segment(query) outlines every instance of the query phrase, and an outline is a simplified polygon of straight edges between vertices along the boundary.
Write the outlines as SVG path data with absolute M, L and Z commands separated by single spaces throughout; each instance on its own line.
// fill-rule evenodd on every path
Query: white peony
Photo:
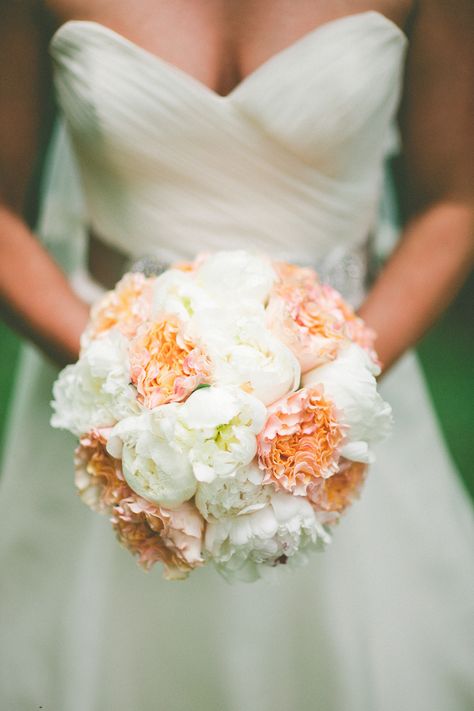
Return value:
M 189 336 L 199 342 L 212 361 L 213 377 L 215 383 L 221 385 L 234 385 L 244 387 L 267 406 L 299 387 L 301 375 L 300 365 L 293 352 L 266 328 L 263 308 L 257 304 L 252 307 L 249 301 L 238 306 L 217 309 L 208 309 L 198 314 L 188 323 Z
M 265 303 L 277 276 L 269 260 L 264 257 L 241 250 L 221 251 L 213 254 L 204 259 L 196 272 L 196 282 L 208 292 L 221 300 L 227 300 L 230 296 L 233 301 L 238 303 L 243 300 L 256 300 L 261 303 Z
M 53 387 L 53 400 L 52 405 L 54 412 L 50 421 L 53 427 L 67 429 L 77 436 L 81 435 L 93 429 L 110 427 L 123 418 L 139 412 L 142 408 L 136 399 L 136 389 L 131 385 L 127 350 L 128 342 L 117 330 L 111 330 L 92 341 L 82 353 L 77 363 L 66 367 L 60 374 Z
M 172 446 L 171 438 L 177 405 L 168 404 L 137 416 L 124 419 L 113 428 L 108 438 L 107 449 L 112 456 L 122 459 L 123 474 L 128 484 L 138 495 L 155 504 L 170 508 L 176 507 L 188 500 L 195 494 L 196 482 L 190 462 L 185 453 Z
M 349 427 L 345 443 L 341 449 L 341 455 L 348 459 L 368 463 L 372 462 L 374 457 L 369 445 L 383 439 L 389 434 L 392 422 L 391 407 L 382 398 L 378 392 L 376 379 L 379 369 L 362 348 L 354 344 L 350 344 L 339 352 L 338 357 L 333 361 L 310 371 L 303 376 L 303 386 L 314 384 L 322 384 L 326 395 L 334 402 L 341 414 L 341 423 Z
M 304 551 L 330 541 L 330 537 L 319 522 L 315 512 L 306 498 L 283 493 L 274 493 L 270 501 L 264 508 L 248 514 L 208 523 L 205 538 L 205 549 L 222 575 L 229 580 L 253 581 L 262 576 L 266 566 L 274 566 L 280 563 L 292 563 L 292 558 L 297 558 L 300 563 L 304 558 Z
M 214 479 L 211 483 L 202 482 L 198 486 L 195 498 L 195 502 L 197 507 L 206 520 L 220 519 L 226 516 L 242 515 L 263 508 L 268 501 L 274 487 L 262 486 L 264 474 L 255 461 L 250 464 L 239 468 L 231 477 Z
M 266 415 L 266 409 L 260 401 L 237 388 L 224 388 L 213 386 L 198 389 L 182 404 L 177 409 L 172 440 L 176 448 L 187 451 L 196 479 L 201 482 L 211 482 L 217 477 L 232 476 L 239 467 L 250 463 L 255 456 L 257 448 L 256 435 L 262 429 Z
M 213 297 L 197 284 L 192 273 L 182 271 L 178 269 L 170 269 L 156 278 L 153 289 L 153 315 L 162 314 L 175 314 L 185 323 L 195 312 L 215 305 Z

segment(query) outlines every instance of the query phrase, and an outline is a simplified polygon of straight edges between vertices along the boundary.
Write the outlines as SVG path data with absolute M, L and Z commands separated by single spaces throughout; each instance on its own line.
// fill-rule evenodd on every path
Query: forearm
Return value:
M 85 326 L 88 315 L 88 306 L 78 298 L 71 288 L 66 277 L 19 217 L 5 207 L 0 206 L 0 301 L 4 317 L 14 328 L 33 341 L 56 362 L 63 364 L 76 360 L 78 355 L 80 336 Z
M 430 207 L 409 222 L 400 244 L 377 280 L 360 310 L 360 314 L 378 335 L 376 346 L 385 371 L 410 347 L 415 345 L 451 301 L 471 268 L 474 250 L 474 210 L 466 204 L 440 201 Z

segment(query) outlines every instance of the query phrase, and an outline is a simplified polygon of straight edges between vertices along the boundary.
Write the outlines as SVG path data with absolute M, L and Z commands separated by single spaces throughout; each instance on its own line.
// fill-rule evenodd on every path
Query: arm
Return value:
M 378 333 L 377 348 L 386 370 L 408 348 L 415 344 L 451 301 L 470 269 L 474 253 L 474 136 L 472 128 L 474 113 L 474 5 L 470 0 L 419 0 L 413 23 L 413 32 L 407 62 L 404 98 L 401 105 L 400 120 L 403 142 L 403 178 L 408 217 L 405 230 L 399 245 L 372 289 L 360 311 L 361 315 Z
M 0 301 L 2 313 L 12 326 L 31 339 L 56 361 L 63 363 L 78 358 L 79 338 L 87 319 L 88 308 L 72 291 L 65 276 L 30 231 L 20 216 L 23 209 L 32 166 L 49 113 L 48 98 L 48 77 L 44 69 L 46 61 L 44 40 L 39 29 L 36 1 L 14 1 L 2 4 L 2 17 L 0 23 L 0 279 Z

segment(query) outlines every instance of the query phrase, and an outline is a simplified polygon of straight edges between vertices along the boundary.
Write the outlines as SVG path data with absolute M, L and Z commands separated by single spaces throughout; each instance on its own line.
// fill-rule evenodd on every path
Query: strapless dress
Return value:
M 7 711 L 286 711 L 467 711 L 474 707 L 471 594 L 474 587 L 472 510 L 445 449 L 414 354 L 406 354 L 383 382 L 383 395 L 393 406 L 395 422 L 393 437 L 380 446 L 362 497 L 336 529 L 332 546 L 302 569 L 281 576 L 279 583 L 228 584 L 212 569 L 201 569 L 183 583 L 164 582 L 157 568 L 146 575 L 116 542 L 108 522 L 89 511 L 75 495 L 72 468 L 73 439 L 49 427 L 51 387 L 56 372 L 29 346 L 24 350 L 10 425 L 1 485 L 0 706 Z M 73 274 L 82 265 L 84 231 L 90 226 L 106 244 L 135 259 L 152 252 L 165 262 L 191 258 L 199 251 L 242 247 L 261 250 L 275 257 L 308 265 L 325 264 L 343 284 L 356 283 L 347 295 L 357 304 L 363 296 L 365 274 L 354 267 L 353 257 L 379 229 L 379 205 L 384 196 L 384 168 L 400 94 L 407 38 L 395 24 L 376 11 L 342 18 L 316 28 L 260 66 L 226 96 L 219 95 L 189 75 L 98 23 L 73 20 L 60 27 L 51 44 L 61 121 L 48 155 L 38 233 Z

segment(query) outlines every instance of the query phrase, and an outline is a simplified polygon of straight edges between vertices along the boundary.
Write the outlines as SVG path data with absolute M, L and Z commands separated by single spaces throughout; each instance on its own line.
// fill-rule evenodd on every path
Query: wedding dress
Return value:
M 408 353 L 383 381 L 383 396 L 393 405 L 395 424 L 392 439 L 381 445 L 362 496 L 338 527 L 328 551 L 313 556 L 306 567 L 281 576 L 280 583 L 227 584 L 212 568 L 199 570 L 183 583 L 164 582 L 158 567 L 146 575 L 116 541 L 108 521 L 89 511 L 74 494 L 72 464 L 73 438 L 49 427 L 51 386 L 56 372 L 30 347 L 21 364 L 1 483 L 1 708 L 7 711 L 244 711 L 464 711 L 474 708 L 469 630 L 473 584 L 472 513 L 441 440 L 414 355 Z M 73 148 L 61 128 L 50 156 L 39 231 L 70 268 L 81 260 L 81 238 L 86 220 L 104 241 L 135 258 L 153 252 L 166 262 L 192 257 L 197 251 L 239 247 L 260 249 L 274 256 L 305 264 L 328 263 L 344 283 L 363 282 L 351 259 L 375 230 L 383 183 L 383 168 L 400 91 L 406 37 L 396 25 L 375 11 L 336 20 L 314 30 L 266 62 L 223 98 L 189 75 L 94 21 L 69 21 L 58 30 L 51 44 L 58 98 Z

